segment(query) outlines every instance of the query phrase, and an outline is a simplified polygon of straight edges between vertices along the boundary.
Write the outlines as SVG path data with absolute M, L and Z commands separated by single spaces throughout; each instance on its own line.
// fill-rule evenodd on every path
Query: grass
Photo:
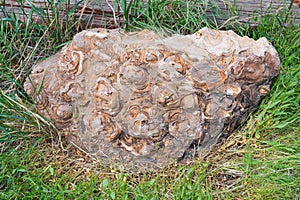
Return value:
M 125 7 L 124 1 L 116 1 L 113 7 L 123 10 L 125 15 L 119 26 L 128 30 L 149 28 L 158 31 L 187 34 L 194 32 L 204 26 L 214 28 L 233 29 L 241 35 L 247 35 L 254 38 L 265 37 L 277 48 L 281 61 L 281 72 L 272 85 L 271 92 L 263 101 L 257 111 L 251 114 L 247 122 L 221 145 L 219 149 L 212 153 L 205 159 L 196 159 L 187 166 L 171 165 L 154 173 L 138 173 L 134 174 L 119 172 L 107 167 L 102 166 L 64 141 L 49 120 L 40 115 L 29 97 L 25 94 L 22 85 L 33 64 L 55 53 L 79 30 L 78 21 L 75 20 L 76 9 L 68 9 L 66 22 L 61 18 L 62 6 L 49 0 L 49 7 L 54 13 L 53 17 L 43 10 L 36 8 L 30 11 L 28 21 L 18 21 L 16 14 L 8 15 L 6 7 L 1 5 L 0 9 L 6 16 L 0 20 L 1 39 L 0 44 L 0 199 L 300 199 L 300 193 L 300 84 L 300 27 L 291 19 L 287 18 L 290 14 L 289 10 L 280 10 L 275 15 L 257 16 L 258 27 L 254 28 L 234 21 L 227 24 L 218 24 L 217 19 L 229 13 L 221 13 L 217 5 L 202 3 L 198 1 L 152 1 L 144 8 L 139 1 L 133 1 Z M 33 15 L 41 16 L 43 24 L 34 23 Z M 22 8 L 22 1 L 18 1 Z

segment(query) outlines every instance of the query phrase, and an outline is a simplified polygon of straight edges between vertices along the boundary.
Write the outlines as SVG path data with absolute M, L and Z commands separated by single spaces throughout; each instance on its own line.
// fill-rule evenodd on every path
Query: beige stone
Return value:
M 179 35 L 174 35 L 170 37 L 163 37 L 148 30 L 138 32 L 126 33 L 118 29 L 113 30 L 99 29 L 88 30 L 77 34 L 71 43 L 67 45 L 58 53 L 35 66 L 24 86 L 28 94 L 32 96 L 41 112 L 54 121 L 57 128 L 69 133 L 69 140 L 75 143 L 105 164 L 115 164 L 120 168 L 131 170 L 144 170 L 162 167 L 171 162 L 189 159 L 197 155 L 203 156 L 215 145 L 234 131 L 236 127 L 245 121 L 249 112 L 256 108 L 262 99 L 269 91 L 271 81 L 279 72 L 280 62 L 275 48 L 264 37 L 256 41 L 247 37 L 240 37 L 232 31 L 220 31 L 203 28 L 194 34 L 185 36 Z M 42 85 L 41 91 L 37 90 Z

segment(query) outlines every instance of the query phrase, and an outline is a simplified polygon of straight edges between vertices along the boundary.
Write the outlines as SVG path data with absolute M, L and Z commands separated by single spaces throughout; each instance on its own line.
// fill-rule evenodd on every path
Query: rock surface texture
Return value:
M 271 44 L 264 38 L 255 41 L 247 37 L 240 37 L 232 31 L 218 31 L 204 28 L 194 34 L 185 36 L 179 35 L 174 35 L 170 37 L 162 37 L 149 30 L 138 32 L 126 33 L 118 29 L 113 30 L 97 29 L 82 32 L 76 35 L 71 43 L 66 46 L 58 53 L 35 66 L 24 86 L 28 94 L 32 96 L 41 112 L 54 121 L 57 127 L 68 133 L 69 140 L 96 157 L 104 163 L 117 165 L 126 170 L 159 168 L 171 162 L 191 158 L 197 154 L 201 156 L 206 153 L 223 138 L 227 137 L 239 125 L 244 122 L 249 112 L 256 108 L 264 96 L 268 93 L 272 78 L 279 74 L 280 64 L 277 52 Z

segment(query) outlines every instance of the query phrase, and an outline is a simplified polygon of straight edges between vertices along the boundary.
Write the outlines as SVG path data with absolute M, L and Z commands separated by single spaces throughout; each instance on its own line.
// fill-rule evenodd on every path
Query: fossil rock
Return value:
M 192 158 L 196 153 L 203 155 L 223 138 L 228 136 L 237 126 L 244 122 L 250 111 L 257 107 L 262 98 L 268 93 L 272 78 L 278 74 L 280 62 L 276 50 L 264 37 L 256 41 L 247 37 L 240 37 L 232 31 L 218 31 L 204 28 L 194 34 L 185 36 L 179 35 L 168 37 L 161 37 L 153 32 L 147 30 L 139 32 L 127 33 L 117 29 L 113 30 L 99 29 L 84 31 L 76 35 L 71 43 L 67 45 L 58 53 L 35 66 L 24 86 L 28 94 L 32 96 L 41 112 L 54 121 L 57 128 L 69 133 L 69 139 L 105 163 L 115 164 L 125 169 L 149 169 L 163 166 L 172 161 Z

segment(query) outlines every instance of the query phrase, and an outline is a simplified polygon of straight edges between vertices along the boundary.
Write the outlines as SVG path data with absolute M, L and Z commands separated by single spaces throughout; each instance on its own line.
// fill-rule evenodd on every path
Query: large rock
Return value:
M 26 91 L 32 96 L 41 112 L 54 121 L 57 128 L 69 133 L 69 139 L 80 147 L 96 157 L 104 163 L 114 164 L 125 169 L 149 169 L 163 166 L 175 160 L 189 159 L 195 155 L 203 155 L 223 138 L 228 136 L 235 128 L 245 121 L 249 112 L 256 108 L 264 96 L 268 93 L 272 78 L 278 74 L 280 63 L 277 52 L 271 44 L 264 37 L 256 41 L 247 37 L 240 37 L 232 31 L 220 31 L 204 28 L 194 34 L 185 36 L 177 35 L 170 37 L 162 37 L 149 30 L 138 32 L 126 33 L 120 30 L 95 29 L 81 32 L 75 36 L 72 42 L 55 55 L 36 65 L 25 84 Z

